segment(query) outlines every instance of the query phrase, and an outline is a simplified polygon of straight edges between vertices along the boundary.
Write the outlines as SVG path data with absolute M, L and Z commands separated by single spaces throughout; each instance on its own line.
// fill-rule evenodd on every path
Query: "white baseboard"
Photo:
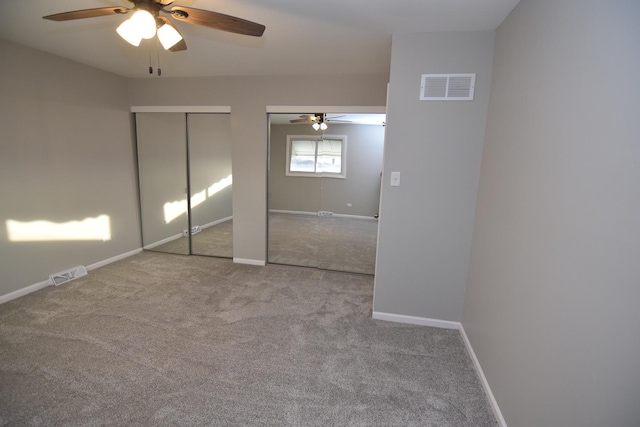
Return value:
M 4 295 L 0 296 L 0 304 L 7 302 L 20 297 L 39 290 L 51 285 L 52 285 L 51 280 L 47 279 L 47 280 L 22 288 Z
M 139 248 L 134 250 L 118 255 L 102 261 L 97 262 L 87 266 L 87 270 L 93 270 L 111 263 L 121 260 L 142 252 L 143 248 Z
M 234 256 L 233 261 L 234 263 L 252 265 L 261 266 L 265 266 L 266 262 L 262 260 L 254 260 L 250 259 L 236 258 Z
M 53 284 L 50 279 L 22 288 L 4 295 L 0 295 L 0 304 L 4 303 L 39 290 L 51 285 Z M 138 253 L 142 252 L 142 247 L 110 258 L 87 266 L 87 270 L 92 270 L 114 262 L 134 255 Z
M 270 209 L 269 212 L 272 213 L 279 213 L 297 215 L 321 216 L 316 212 L 298 211 L 282 210 Z M 377 220 L 377 218 L 370 216 L 353 215 L 332 213 L 331 215 L 328 215 L 328 217 L 336 217 L 358 219 Z
M 201 225 L 201 229 L 204 229 L 223 223 L 233 219 L 233 216 L 229 216 L 212 222 Z
M 508 427 L 482 369 L 464 329 L 460 322 L 445 321 L 443 320 L 401 315 L 374 311 L 372 315 L 373 319 L 409 324 L 459 330 L 468 353 L 472 360 L 473 364 L 490 404 L 497 421 L 500 427 Z
M 476 371 L 479 377 L 498 423 L 500 427 L 508 427 L 486 378 L 469 340 L 461 323 L 460 328 L 460 332 L 470 357 L 472 360 Z
M 148 250 L 148 249 L 152 249 L 158 246 L 165 244 L 183 237 L 183 233 L 180 233 L 161 240 L 144 246 L 143 249 Z
M 301 215 L 318 216 L 318 212 L 297 211 L 286 210 L 282 210 L 270 209 L 269 212 L 272 213 L 279 213 L 297 215 Z
M 332 213 L 334 214 L 330 216 L 342 218 L 357 219 L 361 219 L 368 220 L 377 221 L 378 219 L 372 216 L 353 215 L 345 214 L 340 214 Z
M 426 318 L 411 316 L 379 312 L 374 311 L 372 315 L 372 319 L 403 323 L 417 325 L 434 327 L 448 329 L 455 329 L 457 330 L 461 328 L 460 322 L 456 322 L 437 319 Z

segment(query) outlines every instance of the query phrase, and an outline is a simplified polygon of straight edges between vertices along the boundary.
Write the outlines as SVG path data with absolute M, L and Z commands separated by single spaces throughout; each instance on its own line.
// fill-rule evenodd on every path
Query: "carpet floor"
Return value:
M 332 216 L 326 217 L 271 212 L 269 216 L 268 262 L 273 263 L 317 268 L 338 271 L 368 274 L 375 274 L 375 266 L 378 220 Z M 192 253 L 199 255 L 233 258 L 232 237 L 233 221 L 227 221 L 205 229 L 192 236 Z M 159 252 L 189 255 L 189 244 L 188 237 L 182 237 L 152 249 Z
M 145 252 L 92 271 L 88 275 L 57 287 L 52 286 L 0 305 L 0 426 L 56 425 L 87 426 L 253 425 L 258 426 L 497 426 L 496 422 L 458 331 L 371 320 L 373 276 L 277 265 L 261 267 L 241 265 L 225 259 Z

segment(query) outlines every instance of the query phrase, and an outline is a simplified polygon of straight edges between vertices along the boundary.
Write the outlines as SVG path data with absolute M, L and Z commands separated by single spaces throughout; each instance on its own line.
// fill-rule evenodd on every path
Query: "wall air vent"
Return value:
M 87 271 L 85 267 L 81 265 L 58 273 L 53 274 L 49 276 L 52 284 L 57 286 L 80 277 L 87 275 Z
M 420 100 L 473 100 L 476 74 L 423 74 L 421 80 Z

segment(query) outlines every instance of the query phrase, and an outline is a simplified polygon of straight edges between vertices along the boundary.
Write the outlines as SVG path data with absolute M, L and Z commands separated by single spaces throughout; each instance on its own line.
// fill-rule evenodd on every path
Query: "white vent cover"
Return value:
M 474 95 L 475 79 L 476 74 L 423 74 L 421 80 L 420 100 L 473 100 Z
M 49 276 L 52 283 L 57 286 L 77 278 L 87 275 L 87 271 L 85 267 L 81 265 L 58 273 L 53 274 Z

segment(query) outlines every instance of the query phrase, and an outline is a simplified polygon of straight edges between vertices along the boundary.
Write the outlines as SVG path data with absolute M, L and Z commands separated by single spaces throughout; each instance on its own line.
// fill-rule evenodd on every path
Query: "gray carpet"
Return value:
M 458 331 L 371 320 L 372 276 L 275 265 L 260 267 L 233 264 L 230 260 L 145 252 L 90 272 L 87 276 L 57 287 L 49 287 L 0 306 L 0 425 L 139 426 L 192 425 L 319 426 L 345 425 L 362 426 L 497 426 Z
M 269 216 L 268 262 L 272 263 L 310 267 L 339 271 L 368 274 L 374 275 L 375 267 L 378 221 L 373 219 L 365 219 L 333 216 L 323 217 L 308 215 L 280 213 L 271 212 Z M 233 258 L 232 237 L 233 222 L 230 220 L 205 229 L 192 236 L 192 254 Z M 189 254 L 189 238 L 183 237 L 153 248 L 153 251 L 178 254 Z
M 195 255 L 212 256 L 229 258 L 233 258 L 233 235 L 232 237 L 233 224 L 233 220 L 229 220 L 204 229 L 200 232 L 192 235 L 192 253 Z M 155 247 L 151 250 L 159 252 L 188 255 L 190 253 L 188 237 L 181 237 L 177 239 Z
M 273 263 L 312 267 L 330 270 L 369 274 L 375 274 L 375 265 L 378 221 L 373 219 L 364 219 L 332 216 L 322 217 L 307 215 L 279 213 L 270 213 L 269 218 L 268 262 Z

